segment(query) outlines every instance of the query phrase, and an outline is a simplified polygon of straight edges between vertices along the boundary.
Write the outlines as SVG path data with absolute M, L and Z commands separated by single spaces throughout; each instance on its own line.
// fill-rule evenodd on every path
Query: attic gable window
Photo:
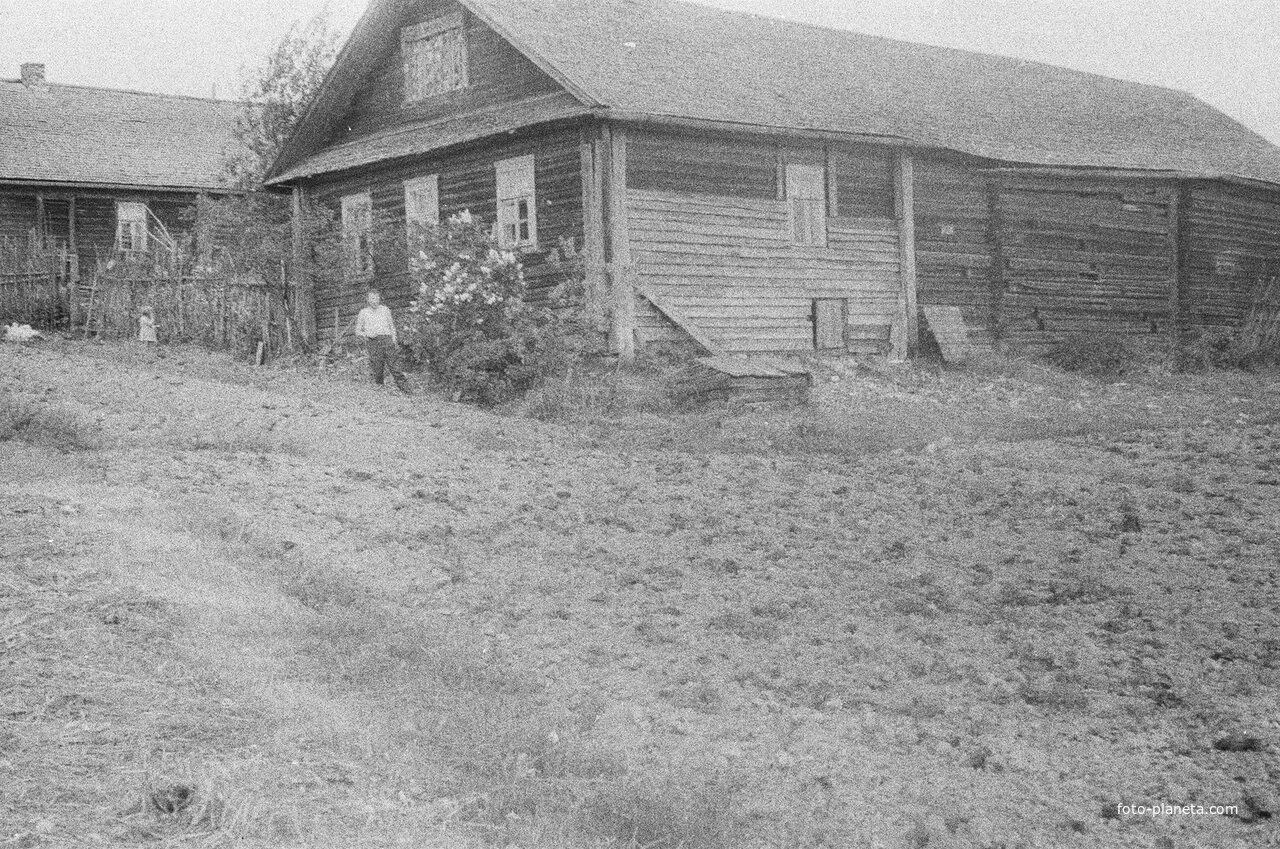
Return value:
M 498 239 L 500 247 L 510 250 L 525 248 L 536 249 L 538 240 L 536 206 L 535 177 L 535 160 L 533 154 L 500 161 L 496 165 L 497 175 Z
M 116 249 L 123 252 L 145 252 L 148 248 L 148 208 L 145 202 L 118 202 L 116 206 L 117 220 Z
M 469 86 L 468 69 L 468 55 L 462 13 L 453 14 L 404 28 L 401 32 L 405 82 L 405 103 L 410 104 L 463 88 Z

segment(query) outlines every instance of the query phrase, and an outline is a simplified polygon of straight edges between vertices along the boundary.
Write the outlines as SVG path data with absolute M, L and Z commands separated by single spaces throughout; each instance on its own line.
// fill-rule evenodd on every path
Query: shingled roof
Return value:
M 29 88 L 20 81 L 0 80 L 0 182 L 19 182 L 44 185 L 106 185 L 156 189 L 213 189 L 224 185 L 220 178 L 224 155 L 237 144 L 234 132 L 239 104 L 225 101 L 56 84 Z
M 735 126 L 816 131 L 895 139 L 1020 164 L 1143 170 L 1201 177 L 1236 177 L 1280 184 L 1280 150 L 1258 134 L 1187 93 L 1099 76 L 1034 62 L 905 42 L 666 0 L 460 0 L 468 8 L 559 81 L 585 105 L 621 118 L 673 118 Z M 285 149 L 281 171 L 318 151 L 306 149 L 340 113 L 353 85 L 375 57 L 364 55 L 411 0 L 375 0 L 334 73 L 335 91 L 305 122 L 298 144 Z M 311 168 L 277 177 L 282 181 Z

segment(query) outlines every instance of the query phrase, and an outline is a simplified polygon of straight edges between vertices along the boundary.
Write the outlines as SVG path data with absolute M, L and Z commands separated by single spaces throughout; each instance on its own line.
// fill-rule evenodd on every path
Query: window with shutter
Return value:
M 462 13 L 452 15 L 404 28 L 401 33 L 405 83 L 405 103 L 410 104 L 438 95 L 465 88 L 469 85 L 468 54 Z
M 497 174 L 497 234 L 499 245 L 505 249 L 536 248 L 538 240 L 535 183 L 535 162 L 533 154 L 497 162 L 496 166 Z
M 812 165 L 788 165 L 786 169 L 786 194 L 792 226 L 794 243 L 798 245 L 823 246 L 827 245 L 827 228 L 826 171 L 824 167 Z
M 145 252 L 148 248 L 148 239 L 149 235 L 148 220 L 149 211 L 146 202 L 118 202 L 116 206 L 117 218 L 116 246 L 118 251 L 129 252 Z
M 372 248 L 373 210 L 371 194 L 366 192 L 342 197 L 341 205 L 341 224 L 346 274 L 349 280 L 365 280 L 372 276 L 374 270 Z

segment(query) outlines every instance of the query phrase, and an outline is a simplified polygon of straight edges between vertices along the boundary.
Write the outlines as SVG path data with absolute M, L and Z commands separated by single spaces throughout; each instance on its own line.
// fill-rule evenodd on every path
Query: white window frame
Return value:
M 348 279 L 358 281 L 367 280 L 373 276 L 374 270 L 371 237 L 373 226 L 373 206 L 371 193 L 366 191 L 342 196 L 341 201 L 341 227 L 345 268 Z
M 401 30 L 401 45 L 404 75 L 404 100 L 407 105 L 469 87 L 469 56 L 463 14 L 458 12 L 453 14 L 406 27 Z M 443 68 L 444 62 L 453 62 L 453 68 Z M 433 69 L 432 62 L 442 66 Z
M 793 244 L 804 246 L 826 247 L 828 243 L 827 222 L 827 172 L 824 165 L 788 164 L 785 171 L 787 204 L 792 231 Z
M 496 235 L 499 246 L 506 250 L 536 250 L 538 243 L 536 182 L 536 161 L 533 153 L 500 161 L 495 164 L 497 175 L 497 216 Z
M 128 253 L 138 253 L 147 252 L 149 245 L 149 220 L 150 212 L 146 203 L 138 201 L 116 201 L 117 228 L 116 233 L 116 250 Z

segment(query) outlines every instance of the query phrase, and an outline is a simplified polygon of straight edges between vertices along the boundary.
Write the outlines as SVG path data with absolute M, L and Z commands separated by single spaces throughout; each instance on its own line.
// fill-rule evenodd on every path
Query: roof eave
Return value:
M 981 169 L 982 173 L 997 175 L 1027 175 L 1053 177 L 1057 176 L 1074 177 L 1086 176 L 1125 180 L 1176 181 L 1198 181 L 1219 182 L 1275 191 L 1280 189 L 1280 183 L 1223 172 L 1196 172 L 1173 169 L 1116 168 L 1107 166 L 1011 164 L 1003 166 Z
M 219 194 L 235 194 L 237 190 L 229 186 L 193 185 L 158 185 L 121 182 L 113 182 L 21 179 L 0 177 L 0 189 L 22 188 L 35 191 L 46 190 L 93 190 L 117 192 L 198 194 L 208 193 Z
M 927 147 L 917 141 L 904 137 L 870 133 L 861 133 L 813 128 L 794 127 L 700 118 L 666 114 L 631 111 L 608 108 L 593 110 L 598 117 L 618 122 L 689 129 L 790 137 L 817 140 L 834 140 L 853 141 L 901 147 Z

